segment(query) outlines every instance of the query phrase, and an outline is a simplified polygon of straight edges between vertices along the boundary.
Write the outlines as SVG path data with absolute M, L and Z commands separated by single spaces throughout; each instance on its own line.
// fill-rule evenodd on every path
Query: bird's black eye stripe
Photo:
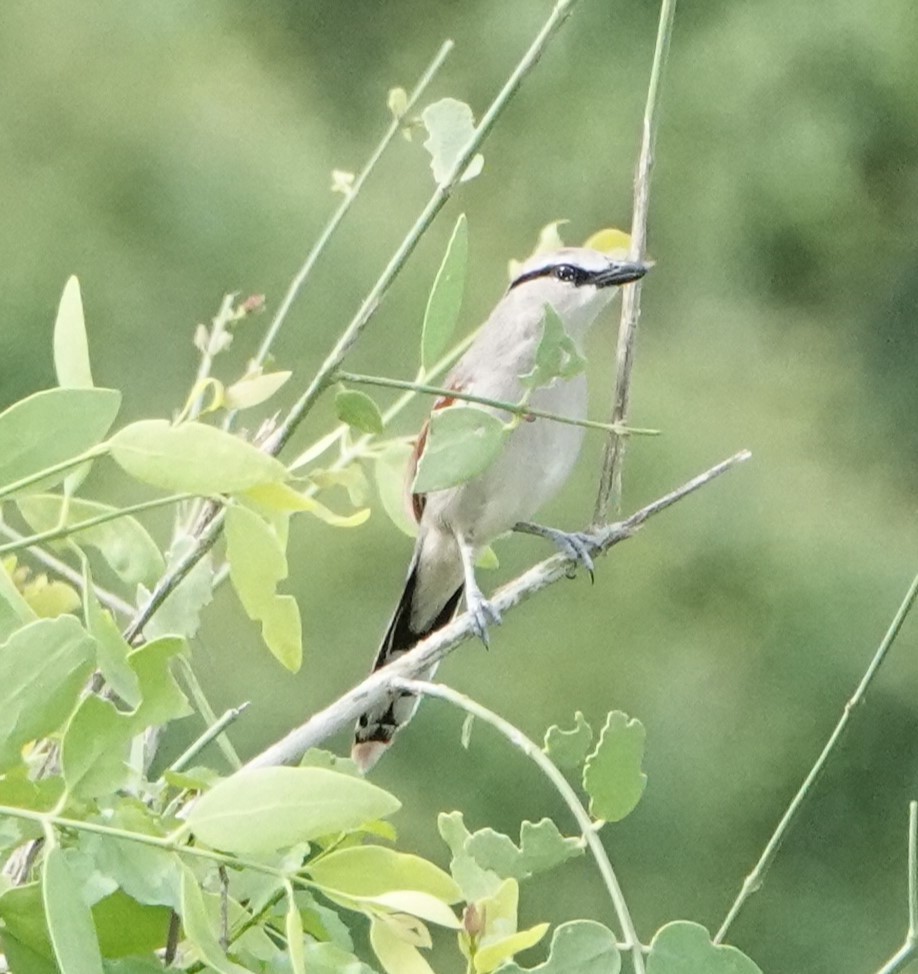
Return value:
M 521 283 L 542 277 L 552 276 L 561 281 L 574 284 L 574 286 L 580 286 L 590 282 L 594 275 L 590 272 L 576 266 L 568 264 L 561 264 L 557 265 L 550 265 L 531 271 L 519 276 L 511 283 L 510 290 Z

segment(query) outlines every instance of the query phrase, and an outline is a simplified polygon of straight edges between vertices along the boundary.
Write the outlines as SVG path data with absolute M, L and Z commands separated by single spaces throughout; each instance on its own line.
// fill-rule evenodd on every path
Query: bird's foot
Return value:
M 473 588 L 467 586 L 465 594 L 467 609 L 472 621 L 472 627 L 474 632 L 483 643 L 488 650 L 489 644 L 488 626 L 492 624 L 499 625 L 501 621 L 501 616 L 499 612 L 477 587 Z
M 551 542 L 568 558 L 576 565 L 582 566 L 589 574 L 592 582 L 594 578 L 594 565 L 592 556 L 596 549 L 596 539 L 587 532 L 567 532 L 527 522 L 521 522 L 514 526 L 514 530 L 542 537 Z

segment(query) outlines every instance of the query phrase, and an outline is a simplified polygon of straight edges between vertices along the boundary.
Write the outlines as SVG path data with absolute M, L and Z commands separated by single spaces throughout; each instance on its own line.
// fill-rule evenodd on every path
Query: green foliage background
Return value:
M 915 307 L 918 296 L 918 37 L 909 0 L 683 2 L 677 18 L 665 93 L 649 244 L 658 265 L 646 286 L 632 419 L 665 435 L 633 441 L 625 478 L 628 511 L 743 446 L 754 461 L 656 520 L 600 566 L 594 588 L 581 576 L 509 616 L 488 653 L 469 643 L 440 674 L 535 735 L 581 708 L 596 722 L 612 707 L 641 718 L 648 730 L 647 791 L 636 813 L 612 831 L 612 853 L 643 936 L 676 915 L 715 927 L 834 723 L 915 569 Z M 67 274 L 81 276 L 97 382 L 130 388 L 122 419 L 167 414 L 183 400 L 196 367 L 193 326 L 213 314 L 224 291 L 265 292 L 272 307 L 331 209 L 330 170 L 359 168 L 386 122 L 386 89 L 412 83 L 445 36 L 458 45 L 429 99 L 450 93 L 483 110 L 549 7 L 524 0 L 439 2 L 197 0 L 195 4 L 7 0 L 0 12 L 0 183 L 0 397 L 3 405 L 54 381 L 49 350 L 55 307 Z M 350 364 L 368 371 L 413 375 L 426 292 L 459 207 L 469 215 L 472 253 L 463 325 L 474 326 L 502 292 L 507 258 L 526 254 L 543 223 L 566 216 L 569 240 L 630 220 L 630 185 L 657 13 L 656 4 L 584 0 L 485 146 L 485 173 L 462 190 L 386 301 Z M 900 940 L 904 929 L 906 799 L 916 796 L 915 630 L 911 624 L 767 880 L 731 934 L 769 974 L 873 970 Z M 210 635 L 196 656 L 217 708 L 253 699 L 233 736 L 250 754 L 363 676 L 400 585 L 411 544 L 378 511 L 365 528 L 344 534 L 306 520 L 294 530 L 291 586 L 303 611 L 307 662 L 293 679 L 258 649 L 257 634 L 225 592 L 210 610 Z M 402 841 L 442 860 L 434 813 L 461 806 L 470 825 L 513 831 L 519 819 L 564 814 L 533 769 L 482 729 L 467 753 L 458 745 L 461 716 L 428 702 L 376 775 L 403 799 Z M 350 315 L 432 188 L 426 154 L 400 140 L 332 248 L 276 347 L 279 366 L 296 370 L 281 399 L 291 400 Z M 524 895 L 521 922 L 607 914 L 597 879 L 581 860 Z M 545 519 L 574 528 L 590 517 L 601 443 L 591 437 L 576 479 Z M 594 416 L 606 412 L 615 315 L 592 343 Z M 501 579 L 545 552 L 534 539 L 500 543 Z M 260 318 L 236 342 L 240 365 L 256 344 Z M 114 477 L 98 488 L 118 500 L 126 486 Z M 311 425 L 333 418 L 329 402 Z

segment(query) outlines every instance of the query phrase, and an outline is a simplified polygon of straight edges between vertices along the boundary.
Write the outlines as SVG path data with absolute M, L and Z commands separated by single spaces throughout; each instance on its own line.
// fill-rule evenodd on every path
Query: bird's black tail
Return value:
M 372 669 L 372 673 L 385 666 L 411 649 L 420 641 L 452 620 L 456 613 L 465 587 L 461 584 L 447 600 L 432 622 L 419 631 L 412 627 L 411 618 L 417 582 L 419 560 L 416 556 L 412 562 L 403 593 L 388 626 Z M 398 731 L 409 722 L 418 706 L 417 697 L 401 691 L 360 716 L 357 723 L 351 755 L 363 772 L 367 771 L 377 762 Z M 420 676 L 425 679 L 433 675 L 435 667 Z

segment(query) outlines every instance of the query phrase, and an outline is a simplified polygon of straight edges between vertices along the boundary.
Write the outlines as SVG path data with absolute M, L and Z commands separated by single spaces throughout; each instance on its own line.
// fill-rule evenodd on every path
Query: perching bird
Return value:
M 526 523 L 558 490 L 570 474 L 580 449 L 584 428 L 530 416 L 508 435 L 498 456 L 483 473 L 458 486 L 410 497 L 419 530 L 403 593 L 388 626 L 373 667 L 374 671 L 394 660 L 455 617 L 462 595 L 480 638 L 487 642 L 487 625 L 500 619 L 477 585 L 474 569 L 477 554 L 498 536 L 515 529 L 545 536 L 571 557 L 591 568 L 589 554 L 580 536 Z M 598 251 L 582 248 L 565 248 L 528 259 L 444 384 L 450 390 L 518 404 L 528 389 L 520 377 L 532 372 L 545 321 L 545 305 L 552 306 L 579 352 L 591 325 L 621 285 L 644 276 L 649 265 L 615 260 Z M 398 730 L 409 721 L 419 703 L 414 696 L 403 692 L 363 714 L 358 720 L 352 757 L 364 772 L 376 763 Z M 533 408 L 573 418 L 586 418 L 587 398 L 586 376 L 582 372 L 568 379 L 557 378 L 532 392 L 527 401 Z M 414 474 L 428 438 L 426 425 L 417 440 L 409 478 Z M 460 401 L 446 398 L 435 401 L 433 411 L 452 407 Z M 506 421 L 508 413 L 481 406 Z

